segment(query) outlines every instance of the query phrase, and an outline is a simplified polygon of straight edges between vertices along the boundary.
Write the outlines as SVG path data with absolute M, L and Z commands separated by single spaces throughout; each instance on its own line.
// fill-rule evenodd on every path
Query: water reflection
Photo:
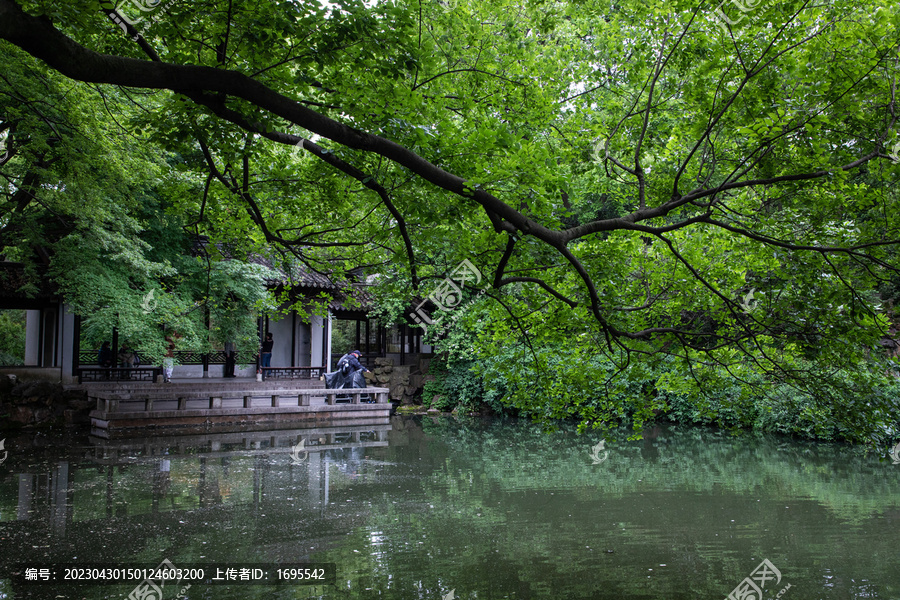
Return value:
M 66 586 L 12 589 L 7 570 L 14 563 L 106 562 L 113 566 L 170 560 L 175 564 L 336 562 L 338 585 L 290 589 L 263 587 L 191 587 L 188 598 L 442 598 L 453 588 L 456 598 L 724 598 L 766 558 L 791 586 L 783 598 L 899 598 L 900 580 L 896 554 L 900 524 L 900 468 L 843 445 L 802 443 L 779 437 L 731 436 L 713 430 L 661 427 L 648 428 L 638 441 L 606 438 L 599 465 L 590 455 L 601 439 L 564 429 L 549 436 L 528 423 L 442 418 L 396 418 L 386 425 L 115 440 L 23 434 L 6 441 L 10 456 L 0 470 L 0 593 L 15 597 L 124 598 L 131 589 L 126 586 L 96 587 L 74 592 Z
M 211 559 L 265 563 L 309 561 L 310 551 L 329 544 L 331 536 L 320 536 L 310 530 L 326 522 L 331 530 L 355 526 L 354 518 L 341 525 L 342 512 L 329 511 L 335 477 L 364 484 L 372 470 L 365 453 L 388 446 L 389 424 L 357 426 L 132 439 L 111 441 L 98 438 L 59 438 L 57 447 L 22 434 L 17 441 L 13 457 L 0 473 L 0 579 L 14 563 L 52 564 L 83 561 L 102 562 L 115 566 L 131 562 L 159 562 L 163 556 L 195 555 L 190 562 L 206 562 Z M 44 587 L 15 593 L 68 597 Z M 123 597 L 112 588 L 98 588 L 99 597 Z M 298 550 L 292 535 L 303 531 L 304 547 Z M 292 449 L 302 441 L 306 451 L 292 460 Z M 0 594 L 11 592 L 9 580 L 0 583 Z M 256 539 L 252 547 L 237 539 L 248 535 Z M 210 550 L 184 553 L 188 546 Z
M 205 509 L 225 504 L 248 504 L 258 511 L 262 501 L 277 502 L 283 500 L 274 490 L 284 489 L 303 490 L 307 508 L 321 510 L 328 504 L 329 471 L 333 467 L 356 478 L 366 451 L 373 448 L 386 447 L 390 425 L 376 426 L 367 425 L 355 427 L 326 428 L 214 434 L 208 435 L 146 438 L 111 441 L 93 437 L 87 457 L 106 477 L 105 515 L 136 515 L 147 511 L 146 502 L 126 502 L 124 497 L 113 492 L 117 490 L 150 499 L 149 511 Z M 304 449 L 301 455 L 291 451 L 300 444 Z M 290 466 L 285 472 L 275 466 Z

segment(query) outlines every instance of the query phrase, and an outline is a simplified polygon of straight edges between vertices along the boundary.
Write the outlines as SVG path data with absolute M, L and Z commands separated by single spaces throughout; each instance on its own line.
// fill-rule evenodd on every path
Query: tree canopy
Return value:
M 679 370 L 659 383 L 679 390 L 716 388 L 724 380 L 781 382 L 819 394 L 843 416 L 861 409 L 853 395 L 872 386 L 888 369 L 876 344 L 888 333 L 897 291 L 898 60 L 900 9 L 886 0 L 748 3 L 479 0 L 356 2 L 205 0 L 189 3 L 49 3 L 38 0 L 0 0 L 0 49 L 6 66 L 0 120 L 11 153 L 2 168 L 7 184 L 0 244 L 6 248 L 51 235 L 50 214 L 92 231 L 94 248 L 121 267 L 146 273 L 135 294 L 175 275 L 174 258 L 154 258 L 145 223 L 168 220 L 248 253 L 270 249 L 287 261 L 340 277 L 356 266 L 377 274 L 383 310 L 396 317 L 416 295 L 427 296 L 463 258 L 480 268 L 486 292 L 459 317 L 442 346 L 461 355 L 515 347 L 505 375 L 521 379 L 513 395 L 521 406 L 552 405 L 551 413 L 599 422 L 605 411 L 583 397 L 584 386 L 620 393 L 617 382 L 664 359 Z M 887 423 L 891 403 L 860 401 Z M 597 354 L 609 361 L 609 370 L 584 369 Z M 93 250 L 72 248 L 68 261 Z

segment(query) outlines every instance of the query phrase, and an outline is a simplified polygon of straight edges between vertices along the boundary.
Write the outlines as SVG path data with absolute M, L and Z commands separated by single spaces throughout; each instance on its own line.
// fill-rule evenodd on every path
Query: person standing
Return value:
M 100 367 L 107 368 L 111 368 L 113 365 L 113 354 L 109 341 L 104 341 L 98 353 L 98 363 Z
M 165 383 L 171 383 L 171 380 L 174 369 L 174 356 L 175 344 L 167 335 L 166 339 L 169 343 L 163 362 L 163 377 Z
M 236 347 L 234 342 L 228 340 L 225 344 L 224 350 L 225 352 L 225 357 L 224 378 L 235 378 Z
M 262 343 L 261 347 L 260 362 L 260 367 L 270 367 L 271 365 L 272 352 L 274 344 L 272 333 L 266 333 L 265 339 Z
M 114 355 L 109 341 L 104 341 L 98 353 L 98 363 L 101 368 L 108 369 L 103 376 L 106 380 L 110 379 L 111 373 L 110 369 L 114 366 Z

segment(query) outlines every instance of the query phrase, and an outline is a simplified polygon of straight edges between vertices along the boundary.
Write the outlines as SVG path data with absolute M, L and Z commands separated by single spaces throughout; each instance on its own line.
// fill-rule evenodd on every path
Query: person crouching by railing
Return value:
M 360 350 L 354 350 L 344 355 L 338 360 L 335 373 L 325 373 L 326 388 L 334 389 L 353 388 L 367 388 L 365 379 L 362 374 L 369 371 L 358 360 L 361 355 Z
M 359 362 L 362 353 L 358 350 L 352 350 L 351 352 L 341 357 L 338 362 L 338 369 L 344 371 L 348 376 L 358 372 L 368 372 L 370 371 Z

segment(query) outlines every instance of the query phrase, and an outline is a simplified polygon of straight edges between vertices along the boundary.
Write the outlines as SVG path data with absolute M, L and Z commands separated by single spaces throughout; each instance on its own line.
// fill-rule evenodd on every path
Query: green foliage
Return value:
M 474 372 L 475 362 L 471 360 L 448 361 L 447 356 L 439 355 L 432 358 L 427 374 L 432 378 L 423 385 L 423 403 L 430 408 L 435 408 L 444 412 L 454 410 L 463 413 L 489 411 L 495 413 L 509 412 L 495 392 L 486 391 L 482 379 Z
M 900 7 L 883 1 L 759 5 L 741 26 L 722 29 L 709 8 L 693 2 L 481 2 L 281 3 L 234 1 L 227 11 L 211 0 L 167 7 L 143 33 L 146 46 L 135 44 L 91 6 L 22 0 L 24 9 L 47 18 L 76 44 L 147 63 L 147 46 L 174 70 L 198 66 L 215 82 L 239 72 L 255 80 L 182 94 L 186 70 L 139 91 L 71 82 L 7 41 L 0 48 L 7 66 L 0 82 L 0 121 L 15 152 L 3 168 L 8 181 L 0 241 L 4 258 L 27 261 L 34 272 L 51 256 L 50 274 L 97 333 L 118 326 L 124 335 L 161 348 L 163 330 L 177 330 L 185 347 L 207 348 L 206 313 L 214 324 L 214 338 L 251 337 L 252 314 L 280 304 L 251 291 L 265 275 L 247 266 L 260 254 L 285 273 L 293 266 L 329 275 L 342 286 L 363 265 L 384 318 L 393 319 L 433 292 L 464 258 L 483 275 L 460 293 L 468 306 L 438 309 L 428 338 L 448 357 L 447 374 L 429 388 L 447 407 L 497 401 L 539 420 L 576 419 L 587 429 L 624 421 L 636 429 L 673 401 L 682 418 L 868 441 L 896 428 L 897 403 L 873 350 L 896 319 L 900 198 L 895 184 L 900 166 L 887 152 L 897 141 L 894 113 Z M 191 256 L 199 235 L 210 237 L 209 256 Z M 160 308 L 145 313 L 140 302 L 155 289 Z M 297 134 L 317 144 L 315 152 L 296 148 Z
M 356 325 L 356 321 L 336 319 L 332 321 L 331 337 L 332 351 L 335 353 L 345 353 L 352 349 L 356 339 L 355 331 Z
M 0 365 L 19 365 L 24 364 L 25 344 L 25 310 L 1 310 L 0 315 Z
M 445 360 L 436 355 L 430 362 L 426 377 L 428 378 L 423 385 L 423 404 L 428 407 L 444 411 L 452 409 L 455 405 L 451 396 L 451 391 L 447 386 L 447 378 L 448 368 Z
M 574 346 L 559 346 L 554 344 L 542 347 L 508 346 L 500 352 L 481 355 L 475 369 L 485 383 L 486 393 L 515 408 L 521 414 L 546 423 L 562 419 L 579 421 L 581 430 L 616 427 L 626 424 L 638 431 L 663 405 L 651 383 L 647 369 L 635 364 L 626 369 L 601 355 L 574 353 Z
M 489 395 L 521 414 L 550 425 L 559 420 L 575 420 L 580 432 L 596 429 L 607 431 L 626 425 L 636 434 L 656 418 L 678 423 L 714 425 L 730 429 L 743 428 L 815 439 L 849 441 L 880 449 L 900 434 L 895 401 L 900 393 L 900 380 L 884 370 L 884 363 L 872 361 L 859 369 L 825 373 L 816 371 L 812 363 L 798 365 L 811 371 L 807 385 L 774 381 L 747 368 L 741 381 L 723 369 L 704 369 L 673 357 L 634 357 L 626 363 L 612 361 L 603 353 L 588 355 L 573 352 L 573 347 L 551 347 L 498 351 L 485 355 L 466 367 L 478 374 L 485 396 Z M 449 374 L 443 375 L 442 389 L 451 390 Z
M 187 171 L 184 157 L 146 142 L 125 125 L 135 125 L 142 118 L 133 103 L 120 90 L 99 90 L 80 84 L 72 84 L 17 50 L 9 50 L 9 69 L 0 80 L 0 117 L 12 124 L 14 155 L 3 167 L 4 174 L 18 185 L 7 189 L 7 212 L 0 228 L 0 251 L 5 259 L 23 261 L 36 289 L 38 278 L 50 278 L 75 313 L 83 316 L 83 342 L 97 348 L 118 327 L 121 340 L 139 349 L 145 361 L 157 363 L 166 350 L 165 335 L 175 335 L 177 349 L 205 351 L 230 339 L 244 348 L 256 348 L 256 315 L 274 311 L 273 299 L 267 291 L 268 282 L 279 278 L 271 269 L 252 262 L 253 253 L 263 249 L 256 244 L 229 244 L 226 254 L 215 238 L 203 247 L 197 245 L 199 230 L 188 225 L 193 216 L 184 212 L 184 203 L 203 194 L 202 183 Z M 33 98 L 42 98 L 47 105 L 39 109 Z M 44 266 L 42 256 L 49 257 L 49 266 Z

